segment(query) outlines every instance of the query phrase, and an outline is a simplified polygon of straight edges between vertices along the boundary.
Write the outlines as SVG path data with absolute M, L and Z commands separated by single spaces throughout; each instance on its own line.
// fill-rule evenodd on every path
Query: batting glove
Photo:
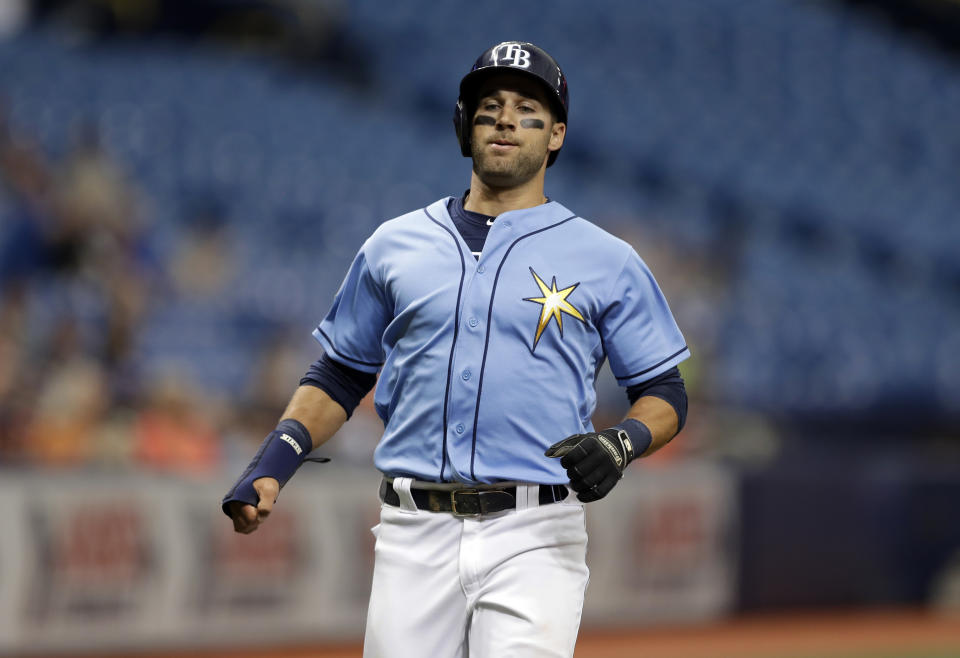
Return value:
M 644 436 L 638 437 L 641 444 L 636 446 L 627 431 L 619 427 L 610 428 L 602 431 L 573 435 L 551 446 L 544 454 L 548 457 L 560 458 L 562 467 L 566 469 L 572 489 L 578 493 L 577 498 L 584 503 L 592 502 L 605 497 L 622 477 L 624 469 L 638 454 L 642 454 L 648 447 L 652 438 L 647 427 L 638 421 L 637 425 L 642 429 L 639 433 Z

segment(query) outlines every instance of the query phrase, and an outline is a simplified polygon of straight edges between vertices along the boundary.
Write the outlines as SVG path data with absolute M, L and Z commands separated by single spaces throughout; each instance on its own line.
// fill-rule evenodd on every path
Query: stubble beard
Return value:
M 513 157 L 505 157 L 492 154 L 484 150 L 485 144 L 479 144 L 473 139 L 471 146 L 473 165 L 473 170 L 484 183 L 492 187 L 505 188 L 518 186 L 532 179 L 540 170 L 546 156 L 546 146 L 543 150 L 535 149 L 528 151 L 522 150 Z

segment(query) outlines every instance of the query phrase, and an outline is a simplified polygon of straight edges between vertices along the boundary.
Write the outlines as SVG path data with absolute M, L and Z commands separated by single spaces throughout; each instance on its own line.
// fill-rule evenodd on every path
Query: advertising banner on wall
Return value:
M 7 505 L 5 533 L 0 534 L 0 652 L 42 652 L 243 645 L 359 639 L 362 635 L 372 571 L 374 538 L 369 529 L 378 522 L 377 472 L 342 468 L 305 471 L 286 487 L 265 526 L 251 535 L 238 535 L 219 508 L 219 499 L 230 483 L 207 483 L 134 475 L 9 476 L 2 479 L 0 494 Z M 721 616 L 732 604 L 735 561 L 731 539 L 735 525 L 732 481 L 709 467 L 690 465 L 633 473 L 601 504 L 588 508 L 590 582 L 584 616 L 585 627 L 600 618 L 632 623 L 680 622 Z
M 591 574 L 584 614 L 585 625 L 605 620 L 635 625 L 673 624 L 715 619 L 730 611 L 735 603 L 737 515 L 735 482 L 728 472 L 705 464 L 672 464 L 668 467 L 648 467 L 641 462 L 633 465 L 629 474 L 598 506 L 587 506 L 587 523 L 589 535 L 588 562 Z

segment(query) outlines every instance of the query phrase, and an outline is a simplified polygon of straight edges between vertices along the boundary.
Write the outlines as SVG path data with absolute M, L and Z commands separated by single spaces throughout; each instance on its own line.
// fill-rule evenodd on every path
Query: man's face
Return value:
M 493 187 L 513 187 L 528 181 L 545 167 L 548 153 L 561 147 L 566 125 L 554 121 L 547 96 L 539 83 L 522 75 L 506 73 L 493 76 L 480 87 L 477 108 L 473 118 L 471 145 L 474 171 L 483 182 Z

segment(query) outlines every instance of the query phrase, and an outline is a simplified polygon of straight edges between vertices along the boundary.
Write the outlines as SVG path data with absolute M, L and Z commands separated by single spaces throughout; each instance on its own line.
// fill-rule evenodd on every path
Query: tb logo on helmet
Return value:
M 512 60 L 512 66 L 520 68 L 528 68 L 531 63 L 529 51 L 525 50 L 517 43 L 505 42 L 493 48 L 492 56 L 493 66 L 500 66 L 502 60 Z M 499 54 L 505 49 L 506 53 Z

